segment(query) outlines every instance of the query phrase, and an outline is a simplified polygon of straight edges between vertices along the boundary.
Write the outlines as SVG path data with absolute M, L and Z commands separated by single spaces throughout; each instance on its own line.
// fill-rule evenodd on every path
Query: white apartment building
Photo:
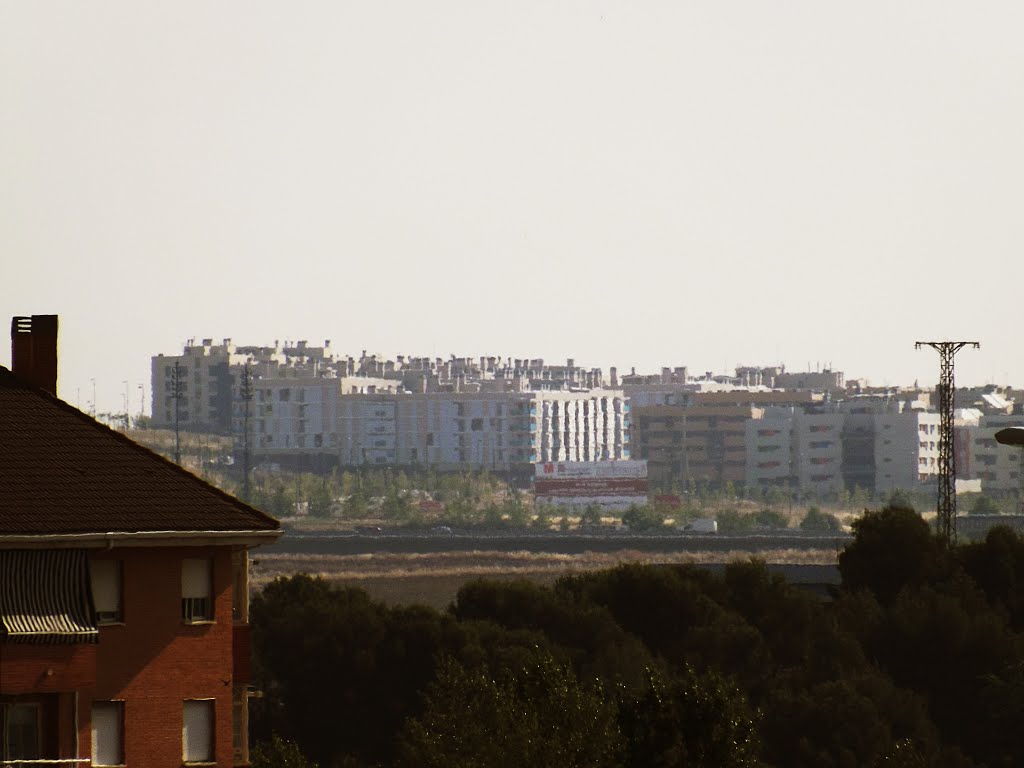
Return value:
M 875 478 L 875 492 L 882 494 L 897 490 L 912 490 L 926 484 L 936 482 L 939 471 L 939 436 L 940 414 L 918 410 L 905 410 L 899 413 L 885 413 L 875 414 L 873 419 Z
M 629 459 L 628 406 L 620 390 L 592 390 L 588 391 L 494 392 L 448 392 L 347 395 L 339 400 L 338 431 L 338 453 L 341 466 L 355 466 L 367 464 L 422 465 L 444 470 L 474 467 L 503 471 L 542 461 L 595 461 Z
M 394 392 L 399 383 L 392 379 L 357 376 L 337 377 L 329 369 L 324 375 L 314 376 L 311 368 L 291 366 L 255 366 L 249 405 L 249 447 L 254 462 L 284 463 L 297 468 L 319 469 L 336 464 L 339 452 L 339 426 L 342 396 Z M 245 405 L 235 387 L 234 432 L 239 438 L 245 429 Z M 236 445 L 240 446 L 244 443 L 240 438 Z

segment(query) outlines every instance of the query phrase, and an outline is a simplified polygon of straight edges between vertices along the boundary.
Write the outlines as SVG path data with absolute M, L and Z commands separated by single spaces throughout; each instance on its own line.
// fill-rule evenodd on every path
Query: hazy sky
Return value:
M 702 371 L 743 364 L 827 365 L 879 384 L 937 380 L 938 355 L 912 349 L 917 337 L 978 339 L 983 348 L 958 357 L 958 383 L 1024 383 L 1024 44 L 1024 2 L 607 1 L 187 2 L 0 0 L 0 313 L 61 315 L 61 395 L 85 407 L 96 378 L 100 410 L 120 409 L 126 379 L 136 408 L 153 353 L 175 353 L 189 336 L 257 343 L 304 338 L 352 353 L 521 356 L 644 371 L 675 364 Z

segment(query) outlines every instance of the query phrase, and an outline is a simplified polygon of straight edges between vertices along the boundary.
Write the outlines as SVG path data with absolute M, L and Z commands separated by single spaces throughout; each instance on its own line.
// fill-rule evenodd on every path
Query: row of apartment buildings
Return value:
M 153 358 L 153 412 L 156 425 L 203 429 L 234 432 L 241 447 L 246 432 L 253 465 L 274 464 L 311 471 L 360 466 L 429 466 L 443 471 L 482 467 L 527 478 L 536 462 L 647 460 L 653 489 L 666 491 L 696 481 L 716 487 L 757 488 L 780 486 L 818 497 L 858 488 L 874 493 L 916 489 L 934 482 L 938 472 L 938 414 L 931 410 L 929 391 L 872 391 L 860 382 L 846 382 L 841 372 L 788 373 L 781 368 L 740 367 L 733 376 L 690 376 L 686 368 L 666 368 L 655 374 L 608 372 L 567 364 L 551 366 L 538 359 L 400 357 L 392 361 L 364 354 L 357 359 L 333 356 L 329 341 L 316 348 L 303 341 L 264 347 L 239 347 L 207 341 L 187 345 L 180 356 Z M 1017 487 L 1020 464 L 988 434 L 1004 423 L 1021 423 L 1008 396 L 964 389 L 965 417 L 958 429 L 958 466 L 963 477 L 980 479 L 989 490 L 1004 491 Z M 248 399 L 243 397 L 243 371 L 251 377 Z M 185 382 L 187 390 L 174 397 L 174 381 Z

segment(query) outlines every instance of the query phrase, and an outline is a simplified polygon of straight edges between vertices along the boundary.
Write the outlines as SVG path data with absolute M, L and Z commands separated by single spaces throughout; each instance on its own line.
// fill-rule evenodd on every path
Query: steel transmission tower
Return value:
M 180 448 L 180 431 L 179 427 L 180 413 L 180 401 L 184 394 L 185 383 L 182 379 L 182 369 L 179 363 L 175 361 L 172 377 L 172 397 L 174 401 L 175 450 L 174 457 L 175 463 L 181 465 Z
M 954 436 L 954 357 L 963 347 L 980 348 L 979 342 L 955 341 L 919 341 L 915 343 L 915 350 L 925 346 L 933 347 L 940 354 L 940 380 L 938 387 L 940 420 L 939 453 L 939 468 L 937 502 L 937 519 L 938 535 L 948 546 L 955 542 L 956 534 L 956 482 Z

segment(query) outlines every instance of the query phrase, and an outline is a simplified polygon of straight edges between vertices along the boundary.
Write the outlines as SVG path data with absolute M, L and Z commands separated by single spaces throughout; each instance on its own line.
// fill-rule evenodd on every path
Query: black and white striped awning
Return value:
M 98 632 L 94 619 L 87 556 L 85 550 L 0 550 L 0 641 L 46 644 L 98 643 Z

